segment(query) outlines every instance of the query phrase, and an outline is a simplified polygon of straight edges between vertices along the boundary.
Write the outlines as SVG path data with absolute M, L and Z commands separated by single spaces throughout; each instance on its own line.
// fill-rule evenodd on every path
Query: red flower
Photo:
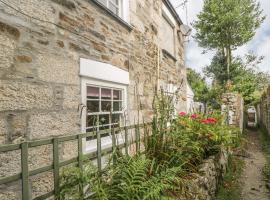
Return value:
M 202 120 L 201 119 L 201 123 L 206 124 L 212 124 L 217 122 L 217 119 L 212 117 L 209 117 L 209 118 Z
M 186 113 L 185 112 L 181 112 L 180 111 L 179 116 L 186 116 Z
M 191 117 L 193 119 L 197 119 L 199 116 L 196 114 L 192 114 Z
M 217 121 L 217 119 L 212 117 L 209 117 L 207 120 L 212 123 L 216 123 Z
M 203 120 L 201 120 L 201 123 L 204 124 L 209 124 L 211 122 L 206 119 Z

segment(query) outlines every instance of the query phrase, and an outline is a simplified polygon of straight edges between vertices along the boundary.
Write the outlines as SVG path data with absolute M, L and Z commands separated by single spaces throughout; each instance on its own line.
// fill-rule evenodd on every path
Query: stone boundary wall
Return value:
M 266 90 L 262 96 L 260 104 L 257 105 L 257 114 L 258 122 L 264 125 L 267 129 L 269 134 L 270 134 L 270 108 L 269 110 L 270 104 L 270 85 L 267 90 Z
M 196 200 L 214 200 L 215 198 L 218 187 L 223 178 L 226 173 L 227 169 L 229 154 L 227 150 L 222 150 L 220 153 L 215 156 L 212 156 L 205 160 L 201 166 L 199 170 L 198 174 L 195 175 L 196 179 L 192 180 L 189 188 L 189 192 L 191 195 L 191 197 L 187 197 L 182 199 L 189 200 L 191 199 Z
M 242 133 L 243 130 L 244 118 L 244 103 L 243 99 L 241 95 L 237 93 L 224 93 L 222 96 L 222 112 L 227 114 L 227 120 L 228 124 L 232 126 L 239 127 Z

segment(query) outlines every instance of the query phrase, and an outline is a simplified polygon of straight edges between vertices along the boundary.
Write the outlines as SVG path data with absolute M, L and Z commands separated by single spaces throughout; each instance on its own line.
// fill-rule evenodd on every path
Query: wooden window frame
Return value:
M 94 87 L 116 90 L 121 90 L 122 92 L 122 110 L 120 111 L 114 112 L 114 114 L 121 114 L 120 126 L 124 126 L 124 113 L 127 108 L 127 85 L 126 85 L 99 80 L 97 80 L 92 78 L 82 77 L 81 82 L 81 92 L 82 104 L 86 106 L 82 111 L 81 124 L 81 132 L 86 133 L 88 128 L 86 123 L 87 117 L 87 115 L 104 114 L 109 114 L 109 112 L 88 113 L 87 108 L 87 86 Z M 83 147 L 84 153 L 87 153 L 96 151 L 96 137 L 91 140 L 86 140 L 86 137 L 83 142 Z M 110 134 L 101 138 L 102 149 L 112 145 L 112 138 Z M 120 134 L 119 133 L 118 138 L 119 143 L 124 143 L 124 139 L 123 138 L 122 139 Z M 100 100 L 99 105 L 99 107 L 101 102 Z M 101 91 L 101 89 L 98 90 Z M 112 128 L 112 126 L 109 127 Z

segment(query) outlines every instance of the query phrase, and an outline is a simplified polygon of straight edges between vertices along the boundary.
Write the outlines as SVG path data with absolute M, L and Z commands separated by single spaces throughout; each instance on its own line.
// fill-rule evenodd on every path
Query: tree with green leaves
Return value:
M 188 82 L 190 85 L 194 93 L 195 101 L 205 102 L 206 100 L 206 96 L 205 96 L 208 91 L 207 85 L 204 78 L 197 72 L 194 70 L 190 68 L 187 68 L 187 78 Z
M 221 95 L 221 89 L 219 85 L 214 84 L 213 83 L 211 87 L 207 85 L 205 78 L 199 73 L 194 70 L 195 69 L 187 68 L 187 79 L 194 93 L 194 100 L 200 102 L 202 102 L 205 106 L 210 105 L 215 108 L 218 108 L 219 106 L 219 102 Z
M 250 104 L 255 102 L 259 99 L 260 95 L 265 88 L 266 85 L 270 84 L 270 76 L 267 72 L 262 72 L 257 68 L 258 64 L 262 61 L 263 57 L 259 57 L 249 52 L 244 58 L 238 57 L 232 57 L 231 71 L 230 76 L 230 80 L 233 82 L 231 90 L 240 93 L 243 97 L 246 104 Z M 220 94 L 221 93 L 225 92 L 226 80 L 227 82 L 225 59 L 222 54 L 218 52 L 213 58 L 211 64 L 205 67 L 203 71 L 206 76 L 212 78 L 214 83 L 221 86 Z
M 232 50 L 234 50 L 251 40 L 255 34 L 256 29 L 261 25 L 265 18 L 262 14 L 262 9 L 261 11 L 260 4 L 255 0 L 204 0 L 204 4 L 203 9 L 198 16 L 198 20 L 194 22 L 194 26 L 196 30 L 195 38 L 201 47 L 205 48 L 208 50 L 217 50 L 223 55 L 224 61 L 222 61 L 226 63 L 227 80 L 230 80 L 230 72 L 232 64 Z

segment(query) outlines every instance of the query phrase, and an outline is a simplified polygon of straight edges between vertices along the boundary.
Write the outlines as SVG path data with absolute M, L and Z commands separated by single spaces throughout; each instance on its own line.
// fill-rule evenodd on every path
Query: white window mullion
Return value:
M 102 111 L 101 104 L 101 88 L 99 86 L 99 113 L 103 112 Z

